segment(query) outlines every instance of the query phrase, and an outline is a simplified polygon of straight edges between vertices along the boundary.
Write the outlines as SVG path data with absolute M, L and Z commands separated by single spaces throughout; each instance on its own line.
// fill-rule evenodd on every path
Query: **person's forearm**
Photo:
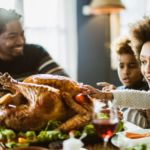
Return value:
M 109 92 L 107 92 L 106 95 L 106 100 L 113 100 L 114 98 L 113 93 Z
M 116 105 L 120 106 L 129 107 L 137 109 L 150 109 L 150 92 L 143 91 L 133 90 L 116 90 L 112 91 L 114 90 L 110 91 L 113 93 L 114 97 L 114 101 L 116 104 Z

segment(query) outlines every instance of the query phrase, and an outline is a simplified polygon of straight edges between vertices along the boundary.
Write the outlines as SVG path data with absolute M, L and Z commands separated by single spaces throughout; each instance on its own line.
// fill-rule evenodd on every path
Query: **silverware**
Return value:
M 5 150 L 5 145 L 4 147 L 3 143 L 0 143 L 0 150 Z
M 6 150 L 4 145 L 2 144 L 4 143 L 0 143 L 0 150 Z
M 81 140 L 87 136 L 87 133 L 83 133 L 79 139 Z
M 12 150 L 10 149 L 5 147 L 3 143 L 0 142 L 0 150 Z

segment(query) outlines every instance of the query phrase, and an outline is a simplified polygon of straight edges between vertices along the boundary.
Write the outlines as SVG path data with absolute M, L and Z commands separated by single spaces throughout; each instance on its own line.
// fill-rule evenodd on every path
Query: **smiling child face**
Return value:
M 122 83 L 123 84 L 127 87 L 132 87 L 130 88 L 136 87 L 136 85 L 140 84 L 142 81 L 143 77 L 140 70 L 139 65 L 139 64 L 133 55 L 129 53 L 123 53 L 118 56 L 118 73 L 120 80 Z

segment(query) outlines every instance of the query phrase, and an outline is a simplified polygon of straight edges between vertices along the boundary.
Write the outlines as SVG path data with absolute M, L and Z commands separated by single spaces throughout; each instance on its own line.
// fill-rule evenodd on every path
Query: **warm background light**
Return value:
M 122 3 L 121 0 L 92 0 L 89 6 L 84 6 L 83 9 L 83 13 L 84 15 L 97 14 L 107 14 L 116 13 L 121 12 L 119 11 L 125 9 L 125 7 Z

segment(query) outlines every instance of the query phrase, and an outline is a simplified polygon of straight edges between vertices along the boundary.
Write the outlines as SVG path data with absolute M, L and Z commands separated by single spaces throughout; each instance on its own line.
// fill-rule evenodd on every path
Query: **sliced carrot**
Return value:
M 20 137 L 18 139 L 18 143 L 27 143 L 28 142 L 27 139 Z

